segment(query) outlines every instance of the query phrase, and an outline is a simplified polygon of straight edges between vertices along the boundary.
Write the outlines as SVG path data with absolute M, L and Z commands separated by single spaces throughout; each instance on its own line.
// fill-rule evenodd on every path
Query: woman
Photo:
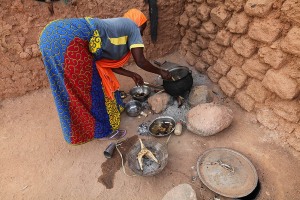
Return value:
M 92 18 L 67 19 L 54 21 L 47 25 L 41 34 L 40 39 L 40 48 L 48 77 L 58 112 L 65 140 L 71 144 L 79 144 L 87 142 L 96 138 L 101 138 L 106 137 L 111 133 L 119 128 L 120 122 L 120 114 L 123 109 L 123 103 L 118 90 L 120 85 L 113 72 L 130 77 L 134 80 L 137 85 L 142 85 L 143 81 L 142 77 L 135 73 L 122 68 L 132 54 L 137 65 L 146 71 L 161 75 L 165 80 L 171 77 L 169 72 L 155 67 L 145 59 L 143 52 L 144 45 L 142 39 L 142 34 L 146 26 L 147 19 L 143 13 L 136 9 L 131 9 L 121 18 L 102 19 Z

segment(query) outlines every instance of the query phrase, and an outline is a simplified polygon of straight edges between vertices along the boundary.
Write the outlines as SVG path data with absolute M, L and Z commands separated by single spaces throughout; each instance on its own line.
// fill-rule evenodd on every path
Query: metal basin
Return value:
M 140 101 L 144 101 L 147 100 L 150 95 L 151 91 L 150 87 L 149 87 L 145 85 L 141 86 L 137 86 L 133 87 L 130 91 L 130 95 L 131 95 L 133 99 Z
M 169 116 L 161 116 L 152 121 L 152 122 L 148 128 L 149 133 L 153 136 L 156 137 L 164 137 L 169 135 L 174 131 L 176 122 L 175 122 L 174 118 L 173 118 Z
M 134 100 L 132 100 L 128 102 L 125 106 L 125 110 L 128 116 L 132 117 L 136 117 L 139 116 L 142 110 L 142 106 L 141 102 Z

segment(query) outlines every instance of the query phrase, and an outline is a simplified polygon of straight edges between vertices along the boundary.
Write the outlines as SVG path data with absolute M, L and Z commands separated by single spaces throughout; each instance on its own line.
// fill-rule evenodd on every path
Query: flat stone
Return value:
M 181 184 L 173 188 L 169 191 L 167 193 L 163 198 L 162 200 L 197 200 L 196 194 L 191 185 L 187 184 Z

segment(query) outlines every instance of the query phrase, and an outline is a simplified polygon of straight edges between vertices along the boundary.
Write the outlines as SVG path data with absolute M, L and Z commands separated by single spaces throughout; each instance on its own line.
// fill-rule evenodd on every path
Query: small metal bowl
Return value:
M 141 86 L 136 86 L 131 89 L 130 92 L 129 92 L 133 99 L 140 101 L 144 101 L 147 100 L 150 95 L 151 91 L 150 87 L 149 87 L 145 85 Z
M 174 118 L 173 118 L 169 116 L 161 116 L 152 121 L 152 122 L 148 128 L 149 133 L 153 136 L 156 137 L 164 137 L 169 135 L 174 131 L 176 123 Z
M 142 110 L 142 106 L 141 102 L 134 100 L 132 100 L 128 102 L 125 106 L 125 110 L 128 116 L 132 117 L 136 117 L 139 116 Z

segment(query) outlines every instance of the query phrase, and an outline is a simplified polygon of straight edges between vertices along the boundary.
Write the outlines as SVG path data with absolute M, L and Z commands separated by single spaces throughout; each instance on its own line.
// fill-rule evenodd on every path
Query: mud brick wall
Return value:
M 295 0 L 196 0 L 186 0 L 185 11 L 180 17 L 179 25 L 182 38 L 180 49 L 181 54 L 185 56 L 187 62 L 198 70 L 206 73 L 213 82 L 218 83 L 225 94 L 235 100 L 241 107 L 247 111 L 256 113 L 257 120 L 263 125 L 270 129 L 284 132 L 284 140 L 300 152 L 300 56 L 300 2 Z
M 144 0 L 135 0 L 131 1 L 123 0 L 113 0 L 109 1 L 103 0 L 67 0 L 55 1 L 53 5 L 53 16 L 49 11 L 49 4 L 32 0 L 0 0 L 0 96 L 0 101 L 6 98 L 20 96 L 30 91 L 49 86 L 41 58 L 38 46 L 38 41 L 39 35 L 45 25 L 54 20 L 63 18 L 86 17 L 86 16 L 103 18 L 116 17 L 121 17 L 129 8 L 140 8 L 149 18 L 149 5 L 145 4 Z M 159 16 L 158 31 L 158 39 L 156 43 L 152 43 L 150 37 L 150 23 L 145 31 L 144 40 L 146 57 L 151 58 L 160 57 L 179 49 L 180 39 L 179 27 L 176 25 L 184 8 L 184 0 L 171 0 L 169 1 L 157 0 Z

